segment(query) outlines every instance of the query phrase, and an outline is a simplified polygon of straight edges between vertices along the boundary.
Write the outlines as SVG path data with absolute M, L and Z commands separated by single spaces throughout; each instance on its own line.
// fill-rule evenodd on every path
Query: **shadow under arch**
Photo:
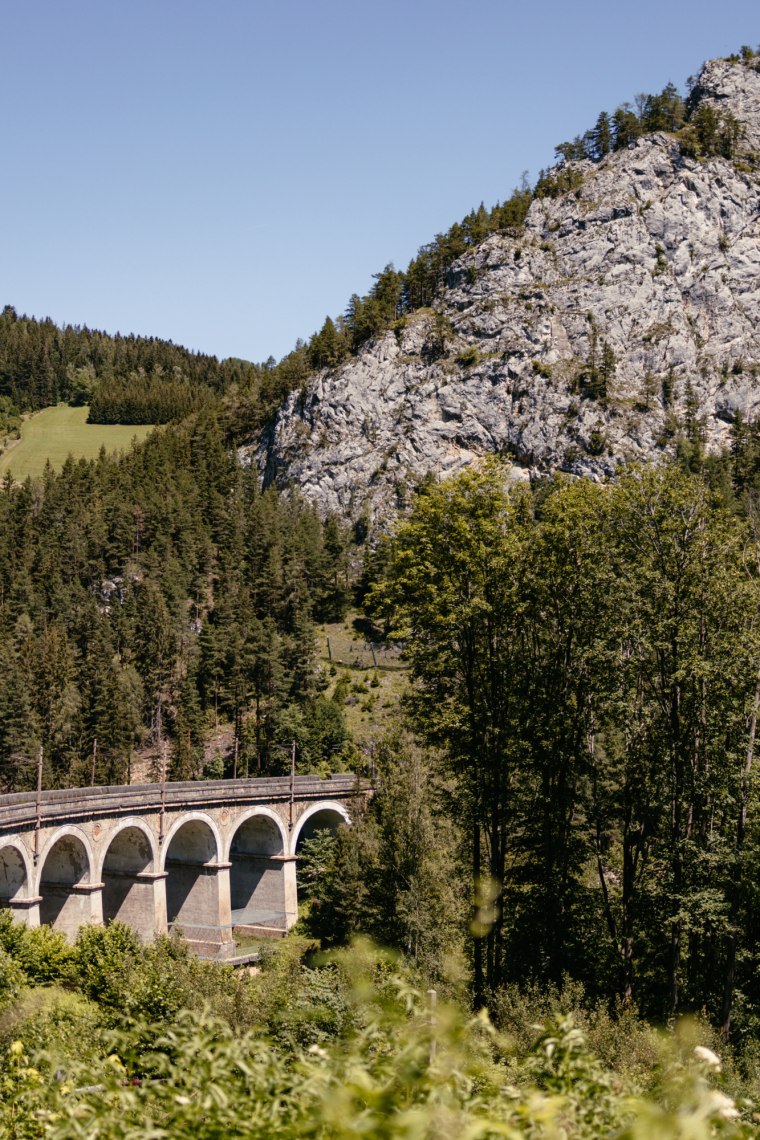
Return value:
M 154 853 L 150 835 L 142 824 L 130 820 L 120 828 L 111 839 L 105 854 L 102 871 L 103 891 L 103 918 L 106 923 L 117 920 L 127 923 L 145 940 L 152 939 L 156 929 L 154 874 Z
M 19 905 L 26 903 L 30 895 L 30 878 L 27 861 L 22 851 L 13 842 L 0 847 L 0 909 L 17 909 Z
M 90 853 L 83 839 L 74 832 L 69 831 L 52 839 L 44 854 L 40 872 L 38 893 L 40 897 L 40 922 L 54 927 L 70 940 L 74 939 L 80 926 L 90 921 L 92 917 L 92 893 L 99 888 L 91 883 L 92 862 Z
M 285 878 L 287 857 L 285 853 L 286 840 L 283 825 L 274 814 L 258 808 L 238 825 L 230 845 L 230 876 L 232 919 L 233 926 L 242 933 L 252 933 L 278 935 L 284 933 L 295 919 L 296 915 L 289 915 Z
M 291 841 L 291 850 L 297 855 L 304 842 L 324 830 L 337 831 L 340 826 L 350 824 L 350 816 L 343 805 L 334 801 L 324 801 L 313 805 L 298 819 Z
M 165 858 L 167 920 L 170 928 L 179 929 L 189 942 L 196 943 L 199 949 L 206 944 L 218 944 L 222 939 L 218 874 L 220 851 L 218 835 L 208 820 L 195 816 L 181 822 L 169 835 Z

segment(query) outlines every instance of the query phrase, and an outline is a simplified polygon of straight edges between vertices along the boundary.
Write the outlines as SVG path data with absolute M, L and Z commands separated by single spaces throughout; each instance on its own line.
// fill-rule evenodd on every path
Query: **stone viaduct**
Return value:
M 48 923 L 73 939 L 80 925 L 120 919 L 133 927 L 144 940 L 177 929 L 198 953 L 223 958 L 234 954 L 233 932 L 283 935 L 297 919 L 296 859 L 301 842 L 319 830 L 349 821 L 350 800 L 357 794 L 357 780 L 350 774 L 323 780 L 310 776 L 97 787 L 0 796 L 0 905 L 31 926 Z

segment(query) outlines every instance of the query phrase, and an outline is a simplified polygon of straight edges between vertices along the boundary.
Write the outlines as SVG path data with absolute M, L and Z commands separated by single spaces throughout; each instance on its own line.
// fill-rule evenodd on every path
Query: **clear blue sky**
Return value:
M 30 314 L 96 327 L 162 336 L 196 349 L 257 360 L 280 356 L 371 284 L 371 275 L 390 261 L 403 268 L 418 247 L 483 200 L 488 205 L 508 195 L 526 168 L 532 177 L 552 160 L 554 144 L 591 126 L 597 114 L 643 91 L 658 91 L 671 79 L 680 86 L 707 58 L 760 42 L 760 10 L 755 0 L 646 0 L 625 4 L 587 0 L 468 0 L 386 0 L 382 3 L 340 0 L 0 0 L 2 134 L 0 300 Z

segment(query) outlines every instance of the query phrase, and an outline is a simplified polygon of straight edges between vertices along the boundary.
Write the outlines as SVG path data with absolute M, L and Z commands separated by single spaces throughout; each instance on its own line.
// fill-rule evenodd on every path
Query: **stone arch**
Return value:
M 119 920 L 127 923 L 144 939 L 150 939 L 156 931 L 155 882 L 156 851 L 153 837 L 145 822 L 136 818 L 128 818 L 121 822 L 111 835 L 103 856 L 101 874 L 103 885 L 103 918 L 105 922 Z
M 230 941 L 229 894 L 225 900 L 220 890 L 220 872 L 227 867 L 219 861 L 222 845 L 218 830 L 213 820 L 203 813 L 193 812 L 180 817 L 167 835 L 164 846 L 163 866 L 167 874 L 166 885 L 167 920 L 170 928 L 180 930 L 185 938 L 202 954 L 208 946 L 218 949 L 221 941 Z
M 287 847 L 287 829 L 280 816 L 273 809 L 260 805 L 242 812 L 235 824 L 227 843 L 226 856 L 229 860 L 239 831 L 243 826 L 256 817 L 263 817 L 271 822 L 273 828 L 279 835 L 279 843 L 283 853 Z
M 92 872 L 95 862 L 93 850 L 86 834 L 78 828 L 67 826 L 54 832 L 41 855 L 37 894 L 40 898 L 40 923 L 54 926 L 72 941 L 75 937 L 79 927 L 93 919 L 93 895 L 100 890 L 100 885 L 92 883 Z
M 223 845 L 217 825 L 209 815 L 201 812 L 186 812 L 176 819 L 164 839 L 163 846 L 162 870 L 166 869 L 170 848 L 181 830 L 185 833 L 172 859 L 176 857 L 178 852 L 186 849 L 190 850 L 193 857 L 200 853 L 205 846 L 208 861 L 216 861 L 221 858 Z M 205 829 L 186 830 L 191 823 L 205 825 Z M 214 841 L 209 841 L 208 832 Z
M 286 869 L 287 836 L 282 820 L 270 809 L 257 806 L 240 819 L 231 837 L 229 850 L 232 923 L 241 932 L 282 934 L 295 920 L 296 915 L 289 915 Z
M 12 903 L 28 899 L 30 895 L 31 876 L 28 855 L 22 846 L 11 840 L 0 845 L 0 909 L 6 908 Z
M 345 807 L 337 801 L 322 801 L 314 804 L 305 811 L 296 822 L 291 839 L 291 853 L 297 854 L 298 847 L 306 839 L 323 829 L 337 830 L 339 826 L 350 823 L 350 817 Z

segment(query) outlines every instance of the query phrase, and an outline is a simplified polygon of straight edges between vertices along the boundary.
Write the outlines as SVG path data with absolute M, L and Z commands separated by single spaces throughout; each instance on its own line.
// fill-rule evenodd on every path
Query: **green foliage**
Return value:
M 381 581 L 372 595 L 405 643 L 414 683 L 408 701 L 418 732 L 445 752 L 468 842 L 473 892 L 481 895 L 473 949 L 476 994 L 510 979 L 560 980 L 566 970 L 602 997 L 636 998 L 649 1015 L 661 1017 L 681 1008 L 706 1008 L 727 1027 L 735 990 L 755 993 L 753 966 L 760 951 L 747 908 L 757 803 L 752 762 L 757 711 L 756 680 L 760 651 L 754 617 L 760 588 L 748 523 L 713 498 L 703 479 L 673 469 L 629 474 L 612 487 L 555 483 L 536 508 L 521 489 L 508 493 L 502 471 L 494 464 L 423 490 L 408 521 L 398 528 Z
M 617 361 L 613 350 L 607 341 L 600 337 L 597 323 L 594 317 L 589 313 L 589 351 L 588 358 L 583 368 L 579 371 L 576 382 L 579 392 L 583 397 L 603 402 L 607 399 L 611 385 L 614 379 Z
M 680 136 L 681 151 L 685 156 L 695 158 L 705 158 L 716 156 L 733 159 L 737 152 L 737 148 L 743 133 L 742 125 L 730 111 L 716 108 L 711 104 L 699 103 Z
M 468 829 L 473 828 L 482 811 L 488 812 L 484 822 L 489 838 L 488 874 L 494 881 L 502 882 L 506 855 L 506 790 L 511 779 L 506 752 L 512 714 L 510 679 L 514 668 L 508 601 L 514 593 L 521 540 L 518 529 L 512 526 L 513 509 L 499 464 L 493 461 L 480 470 L 424 489 L 410 518 L 397 532 L 394 552 L 381 587 L 373 594 L 374 602 L 395 607 L 399 636 L 406 642 L 412 673 L 419 681 L 412 693 L 414 721 L 431 742 L 446 750 L 461 781 L 461 801 Z M 474 882 L 481 874 L 480 832 L 477 828 L 471 854 Z M 482 963 L 480 943 L 476 942 L 475 978 L 476 996 L 482 1001 Z
M 14 1042 L 20 1041 L 28 1052 L 47 1055 L 50 1066 L 61 1066 L 64 1072 L 72 1062 L 78 1064 L 97 1064 L 102 1053 L 107 1030 L 108 1016 L 103 1013 L 97 1004 L 86 999 L 78 993 L 55 986 L 48 985 L 23 989 L 11 1006 L 5 1009 L 0 1017 L 0 1055 Z
M 24 972 L 19 965 L 4 948 L 0 948 L 0 1011 L 17 997 L 26 979 Z
M 734 160 L 743 133 L 741 125 L 732 113 L 702 101 L 700 91 L 696 88 L 686 101 L 671 82 L 658 94 L 639 94 L 634 106 L 625 102 L 611 114 L 601 112 L 594 127 L 572 141 L 560 143 L 555 149 L 561 169 L 541 173 L 535 192 L 538 197 L 554 197 L 572 188 L 570 182 L 577 174 L 566 164 L 584 160 L 599 162 L 611 152 L 625 149 L 645 134 L 662 131 L 677 135 L 682 155 L 694 158 L 722 157 Z M 741 60 L 751 65 L 754 57 L 742 48 Z M 738 62 L 741 56 L 732 57 Z
M 540 199 L 545 198 L 556 198 L 579 189 L 584 180 L 584 173 L 575 166 L 564 165 L 558 168 L 547 171 L 542 171 L 536 184 L 535 191 L 535 196 Z
M 44 1119 L 46 1114 L 42 1108 L 44 1081 L 39 1069 L 32 1065 L 21 1041 L 15 1041 L 5 1050 L 0 1062 L 0 1124 L 2 1135 L 10 1140 L 37 1140 L 44 1135 Z
M 303 723 L 303 763 L 328 764 L 345 739 L 338 711 L 318 703 L 313 622 L 341 616 L 349 593 L 350 541 L 345 527 L 332 517 L 322 523 L 315 510 L 296 499 L 282 500 L 273 489 L 262 494 L 256 472 L 240 470 L 217 417 L 201 415 L 179 427 L 166 429 L 120 460 L 103 456 L 91 463 L 68 461 L 58 476 L 48 471 L 40 485 L 3 483 L 0 500 L 0 778 L 7 790 L 33 787 L 37 748 L 44 746 L 46 787 L 88 781 L 94 739 L 98 739 L 96 782 L 126 782 L 132 750 L 142 743 L 170 737 L 172 774 L 192 777 L 202 770 L 206 720 L 221 717 L 234 722 L 244 771 L 280 771 L 284 721 L 294 716 Z
M 333 1140 L 360 1135 L 375 1140 L 502 1136 L 586 1140 L 612 1135 L 692 1138 L 750 1135 L 732 1098 L 722 1089 L 718 1058 L 707 1049 L 695 1050 L 695 1035 L 686 1026 L 670 1041 L 652 1042 L 652 1070 L 647 1093 L 624 1071 L 611 1068 L 593 1053 L 588 1036 L 570 1017 L 551 1014 L 521 1044 L 512 1041 L 482 1017 L 471 1019 L 457 1006 L 439 1003 L 434 1011 L 399 966 L 359 943 L 322 973 L 338 981 L 351 1017 L 340 1020 L 316 1041 L 263 1036 L 252 1027 L 240 1030 L 207 1012 L 182 1012 L 168 1026 L 141 1024 L 135 1033 L 114 1032 L 95 1058 L 72 1051 L 64 1060 L 28 1046 L 21 1038 L 13 1041 L 0 1059 L 0 1128 L 5 1136 L 136 1140 L 148 1134 L 194 1138 L 244 1137 L 248 1140 L 305 1136 Z M 316 985 L 312 970 L 305 970 L 288 985 L 293 1007 Z
M 71 362 L 67 367 L 67 378 L 69 382 L 69 402 L 76 407 L 89 405 L 95 393 L 98 381 L 96 372 L 93 364 L 89 362 L 81 367 L 76 367 Z
M 313 335 L 308 346 L 308 356 L 311 367 L 317 369 L 334 367 L 348 354 L 349 344 L 343 321 L 339 321 L 337 325 L 331 318 L 327 316 L 320 332 Z
M 107 1008 L 122 1009 L 126 976 L 138 954 L 140 940 L 131 928 L 120 922 L 115 922 L 107 926 L 83 925 L 78 934 L 72 958 L 72 967 L 76 977 L 78 986 L 86 996 L 97 1001 Z
M 7 396 L 0 396 L 0 436 L 7 440 L 7 437 L 17 437 L 19 433 L 21 422 L 21 417 L 17 408 L 11 399 Z
M 213 356 L 192 353 L 167 341 L 151 338 L 115 335 L 70 325 L 59 328 L 50 319 L 38 320 L 19 314 L 7 304 L 0 315 L 0 398 L 7 397 L 19 411 L 35 410 L 62 402 L 86 405 L 102 385 L 114 384 L 120 390 L 131 384 L 154 386 L 156 393 L 163 384 L 197 387 L 201 391 L 209 389 L 219 392 L 240 381 L 251 381 L 254 366 L 241 361 L 219 361 Z M 154 423 L 164 421 L 155 419 L 116 420 L 108 418 L 98 422 Z
M 587 159 L 598 162 L 611 152 L 625 149 L 643 135 L 657 131 L 676 132 L 683 126 L 687 113 L 686 105 L 673 83 L 668 83 L 660 94 L 641 94 L 637 96 L 635 110 L 630 103 L 624 103 L 610 115 L 606 112 L 601 112 L 594 127 L 572 141 L 559 144 L 555 149 L 559 158 L 565 163 Z
M 88 423 L 119 424 L 162 424 L 174 420 L 180 420 L 210 405 L 213 400 L 212 390 L 206 385 L 193 384 L 186 380 L 164 375 L 159 369 L 149 375 L 141 370 L 122 378 L 108 378 L 101 381 L 95 389 L 90 400 Z
M 401 951 L 430 981 L 447 986 L 460 985 L 463 975 L 462 934 L 466 924 L 466 879 L 461 859 L 462 835 L 446 810 L 451 789 L 442 778 L 440 758 L 421 749 L 407 733 L 397 729 L 387 732 L 376 744 L 372 755 L 376 774 L 374 795 L 367 809 L 357 802 L 352 813 L 352 826 L 330 836 L 323 834 L 305 845 L 298 877 L 302 900 L 308 902 L 304 928 L 328 946 L 342 945 L 359 933 L 368 934 L 384 945 Z
M 279 768 L 283 775 L 289 767 L 290 741 L 296 741 L 297 769 L 304 773 L 316 773 L 326 776 L 332 771 L 337 771 L 347 768 L 351 753 L 350 742 L 344 720 L 342 709 L 336 701 L 317 693 L 302 709 L 294 704 L 283 709 L 278 719 L 276 741 L 279 748 Z
M 743 1090 L 727 1061 L 725 1083 L 709 1032 L 702 1026 L 679 1025 L 672 1037 L 660 1037 L 627 1009 L 617 1017 L 588 1002 L 576 986 L 528 993 L 502 989 L 495 997 L 496 1029 L 483 1014 L 472 1020 L 460 1006 L 439 1001 L 434 1011 L 403 963 L 361 941 L 316 967 L 303 965 L 308 944 L 296 937 L 272 946 L 255 977 L 190 957 L 168 938 L 143 948 L 123 926 L 86 930 L 72 952 L 78 964 L 69 984 L 91 994 L 90 999 L 51 987 L 23 991 L 0 1015 L 0 1134 L 19 1137 L 138 1137 L 155 1128 L 172 1137 L 264 1136 L 368 1137 L 494 1135 L 548 1137 L 559 1127 L 567 1138 L 594 1138 L 613 1134 L 675 1136 L 748 1135 L 741 1121 Z M 311 844 L 314 872 L 329 844 Z M 409 745 L 395 741 L 395 754 L 409 765 Z
M 73 950 L 62 934 L 48 926 L 33 928 L 14 922 L 10 911 L 0 911 L 0 948 L 12 957 L 23 972 L 25 980 L 38 985 L 54 984 L 67 981 L 71 977 Z
M 480 353 L 475 345 L 471 345 L 464 349 L 457 358 L 457 363 L 466 368 L 476 366 L 480 361 Z
M 597 456 L 603 454 L 607 444 L 607 439 L 605 433 L 601 430 L 595 429 L 590 433 L 588 447 L 589 454 Z

